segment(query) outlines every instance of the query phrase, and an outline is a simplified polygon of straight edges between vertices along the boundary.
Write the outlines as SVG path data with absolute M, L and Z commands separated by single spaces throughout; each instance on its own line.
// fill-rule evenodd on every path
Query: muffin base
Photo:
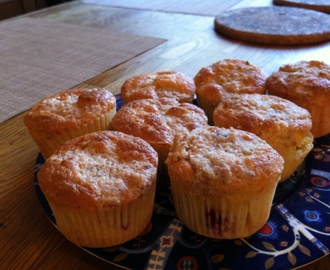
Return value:
M 325 99 L 321 101 L 325 103 L 323 104 L 316 104 L 304 105 L 305 107 L 310 113 L 312 117 L 312 127 L 311 131 L 313 135 L 315 138 L 319 138 L 326 135 L 330 133 L 330 116 L 329 118 L 330 112 L 330 108 Z
M 52 135 L 51 137 L 43 137 L 37 132 L 31 129 L 30 132 L 31 136 L 37 145 L 44 158 L 46 159 L 51 156 L 59 146 L 63 145 L 67 141 L 85 134 L 91 133 L 95 131 L 107 130 L 111 130 L 111 121 L 116 113 L 116 106 L 109 111 L 103 115 L 99 118 L 91 122 L 84 125 L 68 131 Z
M 214 124 L 213 117 L 213 113 L 215 109 L 219 103 L 220 101 L 218 100 L 214 100 L 216 101 L 211 102 L 207 100 L 203 99 L 203 97 L 199 96 L 197 96 L 197 101 L 198 105 L 205 113 L 208 119 L 208 123 L 209 125 L 213 125 Z
M 184 225 L 194 232 L 210 238 L 219 239 L 231 239 L 247 237 L 258 231 L 268 220 L 275 191 L 275 187 L 272 185 L 259 194 L 252 195 L 248 198 L 236 198 L 229 196 L 227 198 L 220 196 L 209 197 L 194 195 L 189 195 L 186 191 L 178 190 L 172 183 L 172 193 L 176 211 L 178 217 Z
M 58 206 L 49 201 L 49 204 L 55 217 L 57 226 L 63 235 L 70 241 L 79 246 L 94 248 L 101 248 L 113 246 L 129 241 L 140 234 L 146 228 L 152 217 L 156 183 L 154 183 L 141 197 L 133 201 L 127 205 L 110 206 L 104 211 L 99 210 L 97 211 L 71 208 Z
M 287 180 L 295 171 L 304 160 L 305 158 L 312 149 L 313 147 L 313 136 L 310 134 L 305 137 L 300 147 L 298 148 L 295 146 L 289 147 L 277 146 L 279 147 L 273 146 L 283 158 L 284 160 L 284 168 L 282 173 L 281 176 L 280 182 L 283 182 Z

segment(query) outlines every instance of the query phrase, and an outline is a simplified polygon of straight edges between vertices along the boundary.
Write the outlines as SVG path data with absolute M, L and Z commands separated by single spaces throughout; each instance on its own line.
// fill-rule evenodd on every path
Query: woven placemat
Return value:
M 82 2 L 86 4 L 101 5 L 116 7 L 137 9 L 144 10 L 156 11 L 189 14 L 207 16 L 214 16 L 227 9 L 234 6 L 237 3 L 242 1 L 240 0 L 223 1 L 215 0 L 203 0 L 205 1 L 197 0 L 154 0 L 150 1 L 142 0 L 129 0 L 125 1 L 121 0 L 83 0 Z
M 28 109 L 43 97 L 62 90 L 70 88 L 142 53 L 166 41 L 162 39 L 114 32 L 108 29 L 99 29 L 56 22 L 44 19 L 26 18 L 21 18 L 0 23 L 0 57 L 1 61 L 0 70 L 0 123 Z

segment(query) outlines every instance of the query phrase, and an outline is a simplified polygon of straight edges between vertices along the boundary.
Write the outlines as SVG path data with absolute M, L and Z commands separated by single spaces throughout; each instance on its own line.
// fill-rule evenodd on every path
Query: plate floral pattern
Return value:
M 183 269 L 187 270 L 206 269 L 269 269 L 290 269 L 302 266 L 329 253 L 330 247 L 330 135 L 317 139 L 314 143 L 314 148 L 309 154 L 302 165 L 289 180 L 279 184 L 268 221 L 257 233 L 247 238 L 231 240 L 220 240 L 210 239 L 192 232 L 177 219 L 169 190 L 157 191 L 152 220 L 142 234 L 128 242 L 118 246 L 100 249 L 82 248 L 86 251 L 110 263 L 125 269 Z M 56 221 L 46 200 L 38 184 L 37 173 L 44 160 L 40 154 L 36 160 L 34 183 L 37 197 L 48 218 L 56 227 Z M 117 106 L 121 107 L 121 98 L 117 95 Z

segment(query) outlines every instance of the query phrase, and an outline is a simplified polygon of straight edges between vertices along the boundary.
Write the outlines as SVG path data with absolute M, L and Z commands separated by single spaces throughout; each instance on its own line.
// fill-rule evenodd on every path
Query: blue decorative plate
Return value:
M 330 245 L 330 136 L 328 135 L 314 141 L 314 148 L 307 157 L 302 165 L 289 180 L 279 184 L 276 193 L 269 220 L 258 232 L 248 238 L 232 240 L 218 240 L 210 239 L 192 232 L 180 223 L 176 217 L 169 190 L 157 191 L 153 218 L 143 233 L 137 237 L 126 243 L 118 246 L 100 249 L 82 248 L 86 251 L 110 263 L 125 269 L 253 269 L 290 269 L 302 266 L 324 256 L 329 253 Z M 56 227 L 56 222 L 49 206 L 38 184 L 37 173 L 44 160 L 40 154 L 36 160 L 34 183 L 37 197 L 47 216 Z M 118 100 L 117 106 L 121 106 L 121 98 L 117 96 Z

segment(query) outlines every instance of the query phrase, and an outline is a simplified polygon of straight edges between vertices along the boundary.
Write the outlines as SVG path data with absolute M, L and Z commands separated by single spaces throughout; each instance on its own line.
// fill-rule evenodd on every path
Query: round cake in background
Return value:
M 302 61 L 295 63 L 281 66 L 278 71 L 272 73 L 267 79 L 267 89 L 269 94 L 279 96 L 289 100 L 306 109 L 310 112 L 312 119 L 312 127 L 311 132 L 315 138 L 321 137 L 330 133 L 330 82 L 330 66 L 322 61 Z
M 193 101 L 196 88 L 193 79 L 186 75 L 179 72 L 173 71 L 164 71 L 162 72 L 157 72 L 137 75 L 125 81 L 121 88 L 121 93 L 123 100 L 125 104 L 131 101 L 141 99 L 146 99 L 150 98 L 154 99 L 163 98 L 174 98 L 181 102 L 193 103 Z
M 268 220 L 273 199 L 283 168 L 283 158 L 266 142 L 254 134 L 249 132 L 230 128 L 230 129 L 211 126 L 207 126 L 185 133 L 178 134 L 175 138 L 166 162 L 168 167 L 171 184 L 171 190 L 177 215 L 181 222 L 194 232 L 211 238 L 222 239 L 231 239 L 249 236 L 258 231 Z
M 46 97 L 32 107 L 27 113 L 24 118 L 24 122 L 31 136 L 37 145 L 43 156 L 46 160 L 61 144 L 62 146 L 67 140 L 95 131 L 111 129 L 111 121 L 116 112 L 116 99 L 110 91 L 105 89 L 98 89 L 76 88 L 63 91 L 50 96 Z
M 246 61 L 238 59 L 225 59 L 203 68 L 195 75 L 194 79 L 196 86 L 196 91 L 198 106 L 204 110 L 209 120 L 209 124 L 213 124 L 213 111 L 221 99 L 222 95 L 225 93 L 256 93 L 263 94 L 266 90 L 266 79 L 267 77 L 263 71 L 258 67 Z
M 277 96 L 257 94 L 231 94 L 223 97 L 214 112 L 214 125 L 227 128 L 231 127 L 251 132 L 263 139 L 275 149 L 284 159 L 284 168 L 281 177 L 281 182 L 286 180 L 291 176 L 313 147 L 313 137 L 310 131 L 312 127 L 312 122 L 310 114 L 306 109 L 302 108 L 290 101 Z
M 158 174 L 159 176 L 158 187 L 168 187 L 166 181 L 167 171 L 165 163 L 170 147 L 176 134 L 186 131 L 190 131 L 201 126 L 207 125 L 207 118 L 203 110 L 190 103 L 179 103 L 175 98 L 162 98 L 158 99 L 143 99 L 132 101 L 122 107 L 117 113 L 113 119 L 112 124 L 114 129 L 121 132 L 142 138 L 146 141 L 157 151 L 159 158 L 159 169 Z
M 220 34 L 237 40 L 254 43 L 274 45 L 298 45 L 311 44 L 330 40 L 330 19 L 329 15 L 318 11 L 296 7 L 278 6 L 272 6 L 270 7 L 250 7 L 233 9 L 223 12 L 216 16 L 215 21 L 215 30 Z
M 305 8 L 323 12 L 330 13 L 330 4 L 329 0 L 273 0 L 273 4 L 277 5 L 290 6 L 294 7 Z
M 157 153 L 148 143 L 139 138 L 114 131 L 100 131 L 81 136 L 68 141 L 56 150 L 54 154 L 49 157 L 41 168 L 38 174 L 39 185 L 49 204 L 55 217 L 58 228 L 67 239 L 80 246 L 98 248 L 117 245 L 132 239 L 142 232 L 150 221 L 153 210 L 156 183 L 157 163 Z

